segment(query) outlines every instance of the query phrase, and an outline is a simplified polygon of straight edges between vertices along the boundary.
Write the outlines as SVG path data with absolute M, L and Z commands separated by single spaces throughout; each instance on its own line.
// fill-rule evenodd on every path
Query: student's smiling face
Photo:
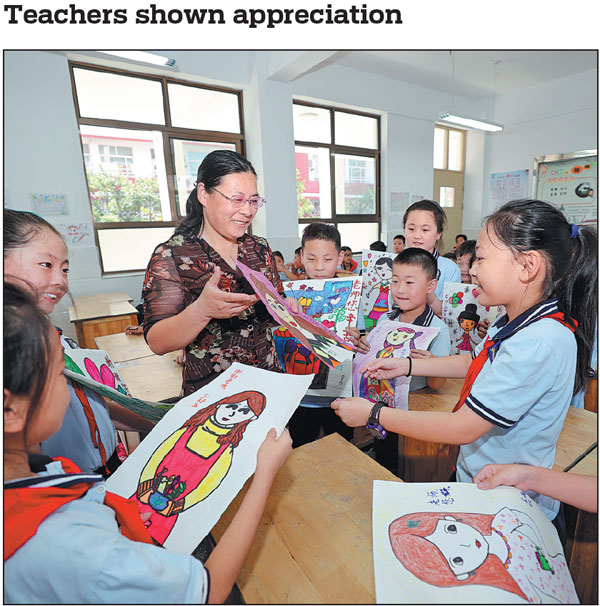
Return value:
M 4 258 L 4 268 L 5 276 L 14 276 L 35 287 L 39 308 L 47 314 L 51 313 L 68 290 L 68 278 L 69 264 L 67 249 L 61 237 L 47 228 L 33 236 L 30 242 L 26 243 L 21 247 L 8 251 Z
M 216 408 L 215 415 L 215 419 L 219 425 L 226 426 L 232 426 L 242 422 L 256 419 L 257 415 L 252 410 L 247 400 L 237 403 L 222 404 Z
M 391 292 L 394 302 L 404 313 L 425 306 L 429 294 L 435 291 L 437 284 L 437 280 L 431 280 L 423 269 L 418 266 L 399 263 L 394 263 L 392 271 Z
M 437 242 L 443 235 L 438 231 L 436 221 L 433 212 L 426 210 L 413 210 L 408 215 L 406 220 L 405 229 L 406 247 L 422 248 L 432 253 Z
M 301 252 L 301 259 L 307 275 L 309 279 L 326 279 L 335 277 L 337 268 L 343 262 L 343 251 L 338 251 L 334 242 L 327 240 L 315 239 L 306 241 Z

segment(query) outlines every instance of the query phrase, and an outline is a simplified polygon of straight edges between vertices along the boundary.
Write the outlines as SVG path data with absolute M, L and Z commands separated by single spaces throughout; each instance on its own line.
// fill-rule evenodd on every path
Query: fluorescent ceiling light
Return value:
M 168 58 L 160 55 L 144 51 L 96 51 L 98 52 L 123 58 L 140 62 L 148 63 L 156 65 L 172 67 L 175 63 L 175 59 Z
M 503 130 L 503 125 L 487 121 L 484 121 L 459 115 L 454 113 L 446 112 L 442 112 L 439 116 L 439 120 L 463 126 L 469 128 L 482 130 L 492 132 L 498 132 Z

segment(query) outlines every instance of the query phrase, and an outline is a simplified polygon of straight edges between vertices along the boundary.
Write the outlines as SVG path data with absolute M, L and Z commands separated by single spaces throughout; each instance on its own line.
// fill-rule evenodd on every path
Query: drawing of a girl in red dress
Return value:
M 187 420 L 182 426 L 159 445 L 146 464 L 141 473 L 136 493 L 130 498 L 138 500 L 141 513 L 150 512 L 152 517 L 145 523 L 154 541 L 162 545 L 169 535 L 180 513 L 206 498 L 220 485 L 230 468 L 234 449 L 238 446 L 249 423 L 258 418 L 264 409 L 266 401 L 264 394 L 254 391 L 244 391 L 221 400 L 202 409 Z
M 465 352 L 466 353 L 470 353 L 473 349 L 473 342 L 470 336 L 470 334 L 476 327 L 481 317 L 477 313 L 477 305 L 470 303 L 465 306 L 465 308 L 458 316 L 458 323 L 463 332 L 462 338 L 461 342 L 457 344 L 457 353 Z
M 391 258 L 383 257 L 375 261 L 374 271 L 381 280 L 373 286 L 366 295 L 368 296 L 375 288 L 379 288 L 379 292 L 371 310 L 365 319 L 365 327 L 367 331 L 371 330 L 377 323 L 381 316 L 389 311 L 389 299 L 390 283 L 392 275 L 392 267 L 393 261 Z

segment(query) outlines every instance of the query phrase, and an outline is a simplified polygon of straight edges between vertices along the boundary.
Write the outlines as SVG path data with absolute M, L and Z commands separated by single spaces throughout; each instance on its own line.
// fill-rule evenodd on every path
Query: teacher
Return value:
M 252 269 L 263 273 L 279 292 L 283 292 L 274 257 L 266 240 L 246 233 L 257 211 L 266 201 L 257 194 L 256 172 L 250 162 L 238 153 L 227 150 L 217 150 L 207 155 L 199 167 L 195 189 L 189 195 L 186 207 L 187 215 L 175 230 L 174 235 L 155 249 L 147 268 L 142 295 L 144 303 L 144 334 L 150 348 L 159 355 L 184 348 L 182 397 L 189 395 L 210 381 L 235 361 L 273 371 L 282 371 L 275 348 L 271 332 L 274 321 L 236 266 L 237 259 Z

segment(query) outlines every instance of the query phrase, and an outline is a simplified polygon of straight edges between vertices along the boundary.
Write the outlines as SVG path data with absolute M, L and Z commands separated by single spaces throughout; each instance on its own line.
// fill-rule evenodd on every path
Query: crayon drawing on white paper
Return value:
M 311 376 L 285 375 L 234 363 L 231 367 L 201 389 L 178 402 L 107 481 L 107 489 L 121 496 L 138 502 L 140 512 L 152 514 L 146 524 L 150 534 L 156 542 L 171 550 L 190 553 L 209 532 L 255 469 L 257 452 L 269 430 L 274 427 L 279 435 L 298 405 L 310 382 Z
M 377 251 L 363 250 L 362 255 L 363 272 L 362 311 L 364 316 L 365 328 L 367 333 L 375 327 L 381 317 L 391 309 L 390 300 L 390 290 L 393 260 L 396 255 Z
M 579 603 L 556 529 L 538 506 L 526 493 L 511 487 L 501 487 L 484 491 L 471 483 L 410 483 L 373 481 L 373 543 L 376 603 L 480 604 L 487 603 Z

